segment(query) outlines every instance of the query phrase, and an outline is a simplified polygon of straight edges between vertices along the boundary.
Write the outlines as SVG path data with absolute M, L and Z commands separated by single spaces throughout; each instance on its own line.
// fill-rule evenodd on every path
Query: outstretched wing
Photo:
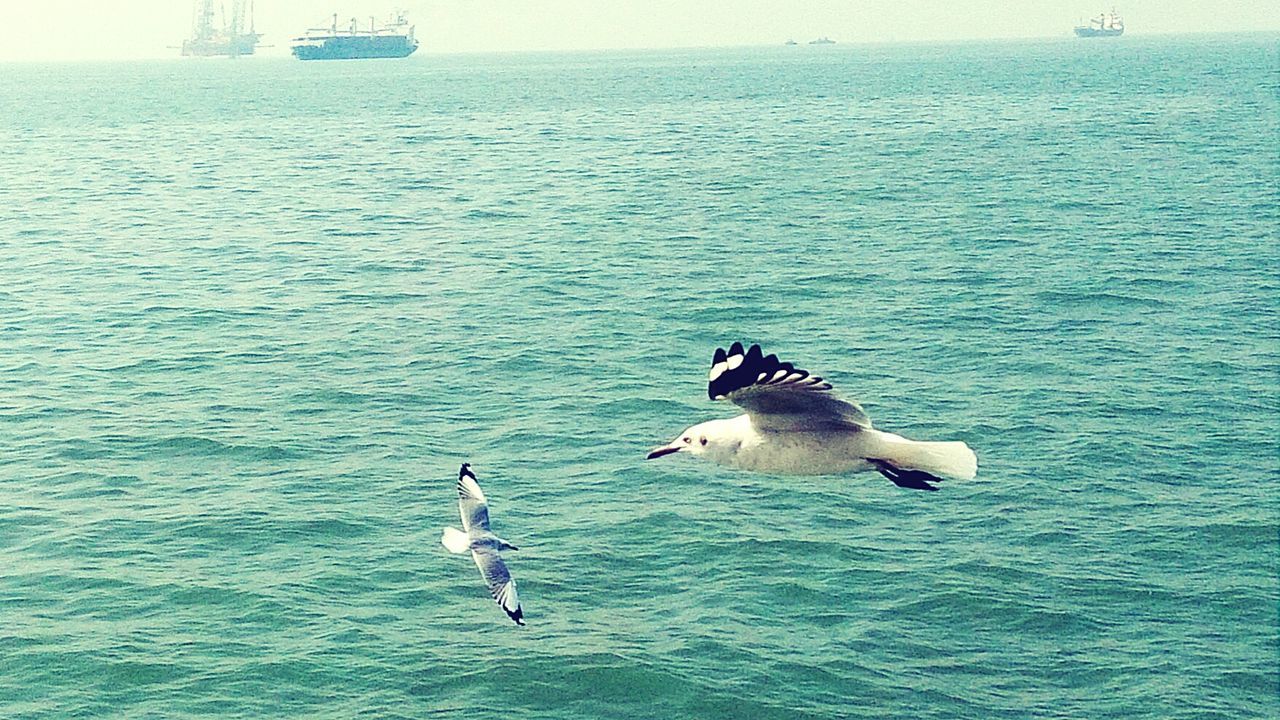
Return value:
M 780 360 L 774 355 L 765 356 L 756 344 L 745 350 L 740 342 L 735 342 L 728 351 L 719 347 L 714 354 L 709 376 L 708 395 L 713 400 L 727 399 L 746 410 L 751 417 L 752 423 L 762 429 L 795 430 L 840 428 L 844 429 L 871 428 L 870 419 L 860 406 L 855 403 L 839 399 L 830 393 L 832 386 L 820 378 Z
M 469 532 L 474 528 L 489 530 L 489 521 L 487 501 L 477 482 L 475 475 L 471 471 L 469 464 L 463 463 L 460 470 L 457 486 L 459 498 L 459 508 L 463 529 Z
M 514 622 L 519 625 L 523 625 L 523 615 L 516 589 L 516 584 L 496 549 L 485 547 L 471 550 L 473 558 L 492 596 Z

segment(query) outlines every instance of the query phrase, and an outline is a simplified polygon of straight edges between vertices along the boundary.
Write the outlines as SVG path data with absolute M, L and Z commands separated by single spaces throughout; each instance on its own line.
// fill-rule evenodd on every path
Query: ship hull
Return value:
M 1086 27 L 1078 27 L 1073 30 L 1077 36 L 1082 38 L 1103 37 L 1115 37 L 1123 34 L 1123 29 L 1102 29 Z
M 310 43 L 293 46 L 292 51 L 295 57 L 301 60 L 335 60 L 401 58 L 411 55 L 418 47 L 417 41 L 404 36 L 388 36 L 384 37 L 331 37 L 317 43 Z

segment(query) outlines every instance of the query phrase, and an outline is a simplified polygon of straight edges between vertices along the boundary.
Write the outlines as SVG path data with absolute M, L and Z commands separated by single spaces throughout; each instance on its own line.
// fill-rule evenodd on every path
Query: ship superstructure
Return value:
M 305 35 L 292 39 L 292 53 L 300 60 L 364 59 L 375 58 L 403 58 L 413 53 L 420 44 L 414 36 L 414 27 L 408 24 L 404 13 L 397 13 L 390 21 L 379 27 L 371 16 L 366 30 L 354 17 L 346 27 L 339 28 L 337 14 L 333 14 L 331 25 L 326 28 L 310 28 Z
M 1073 30 L 1078 37 L 1112 37 L 1122 35 L 1124 31 L 1123 19 L 1113 10 L 1108 13 L 1101 13 L 1097 18 L 1091 18 L 1087 24 L 1076 26 Z
M 197 0 L 194 7 L 193 30 L 192 37 L 182 44 L 182 55 L 203 57 L 253 55 L 261 35 L 255 32 L 253 14 L 253 0 L 222 0 L 218 4 L 219 12 L 215 12 L 215 0 Z

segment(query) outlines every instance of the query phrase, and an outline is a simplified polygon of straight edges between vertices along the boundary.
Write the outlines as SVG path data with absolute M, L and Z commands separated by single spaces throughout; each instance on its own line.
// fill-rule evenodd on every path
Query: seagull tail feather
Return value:
M 445 527 L 442 534 L 441 541 L 442 545 L 452 553 L 459 554 L 466 552 L 470 546 L 470 537 L 465 533 L 452 527 Z
M 940 442 L 920 442 L 886 434 L 892 440 L 884 443 L 877 453 L 877 458 L 899 470 L 917 471 L 944 478 L 967 480 L 973 479 L 976 475 L 977 467 L 977 458 L 973 451 L 963 442 L 958 441 Z

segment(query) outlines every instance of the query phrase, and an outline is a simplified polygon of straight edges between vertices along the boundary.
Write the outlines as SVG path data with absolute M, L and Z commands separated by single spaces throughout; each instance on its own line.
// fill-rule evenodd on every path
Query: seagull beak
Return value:
M 669 445 L 667 446 L 662 446 L 654 449 L 647 455 L 646 459 L 650 460 L 674 453 L 678 452 L 681 448 L 678 446 L 673 446 Z

